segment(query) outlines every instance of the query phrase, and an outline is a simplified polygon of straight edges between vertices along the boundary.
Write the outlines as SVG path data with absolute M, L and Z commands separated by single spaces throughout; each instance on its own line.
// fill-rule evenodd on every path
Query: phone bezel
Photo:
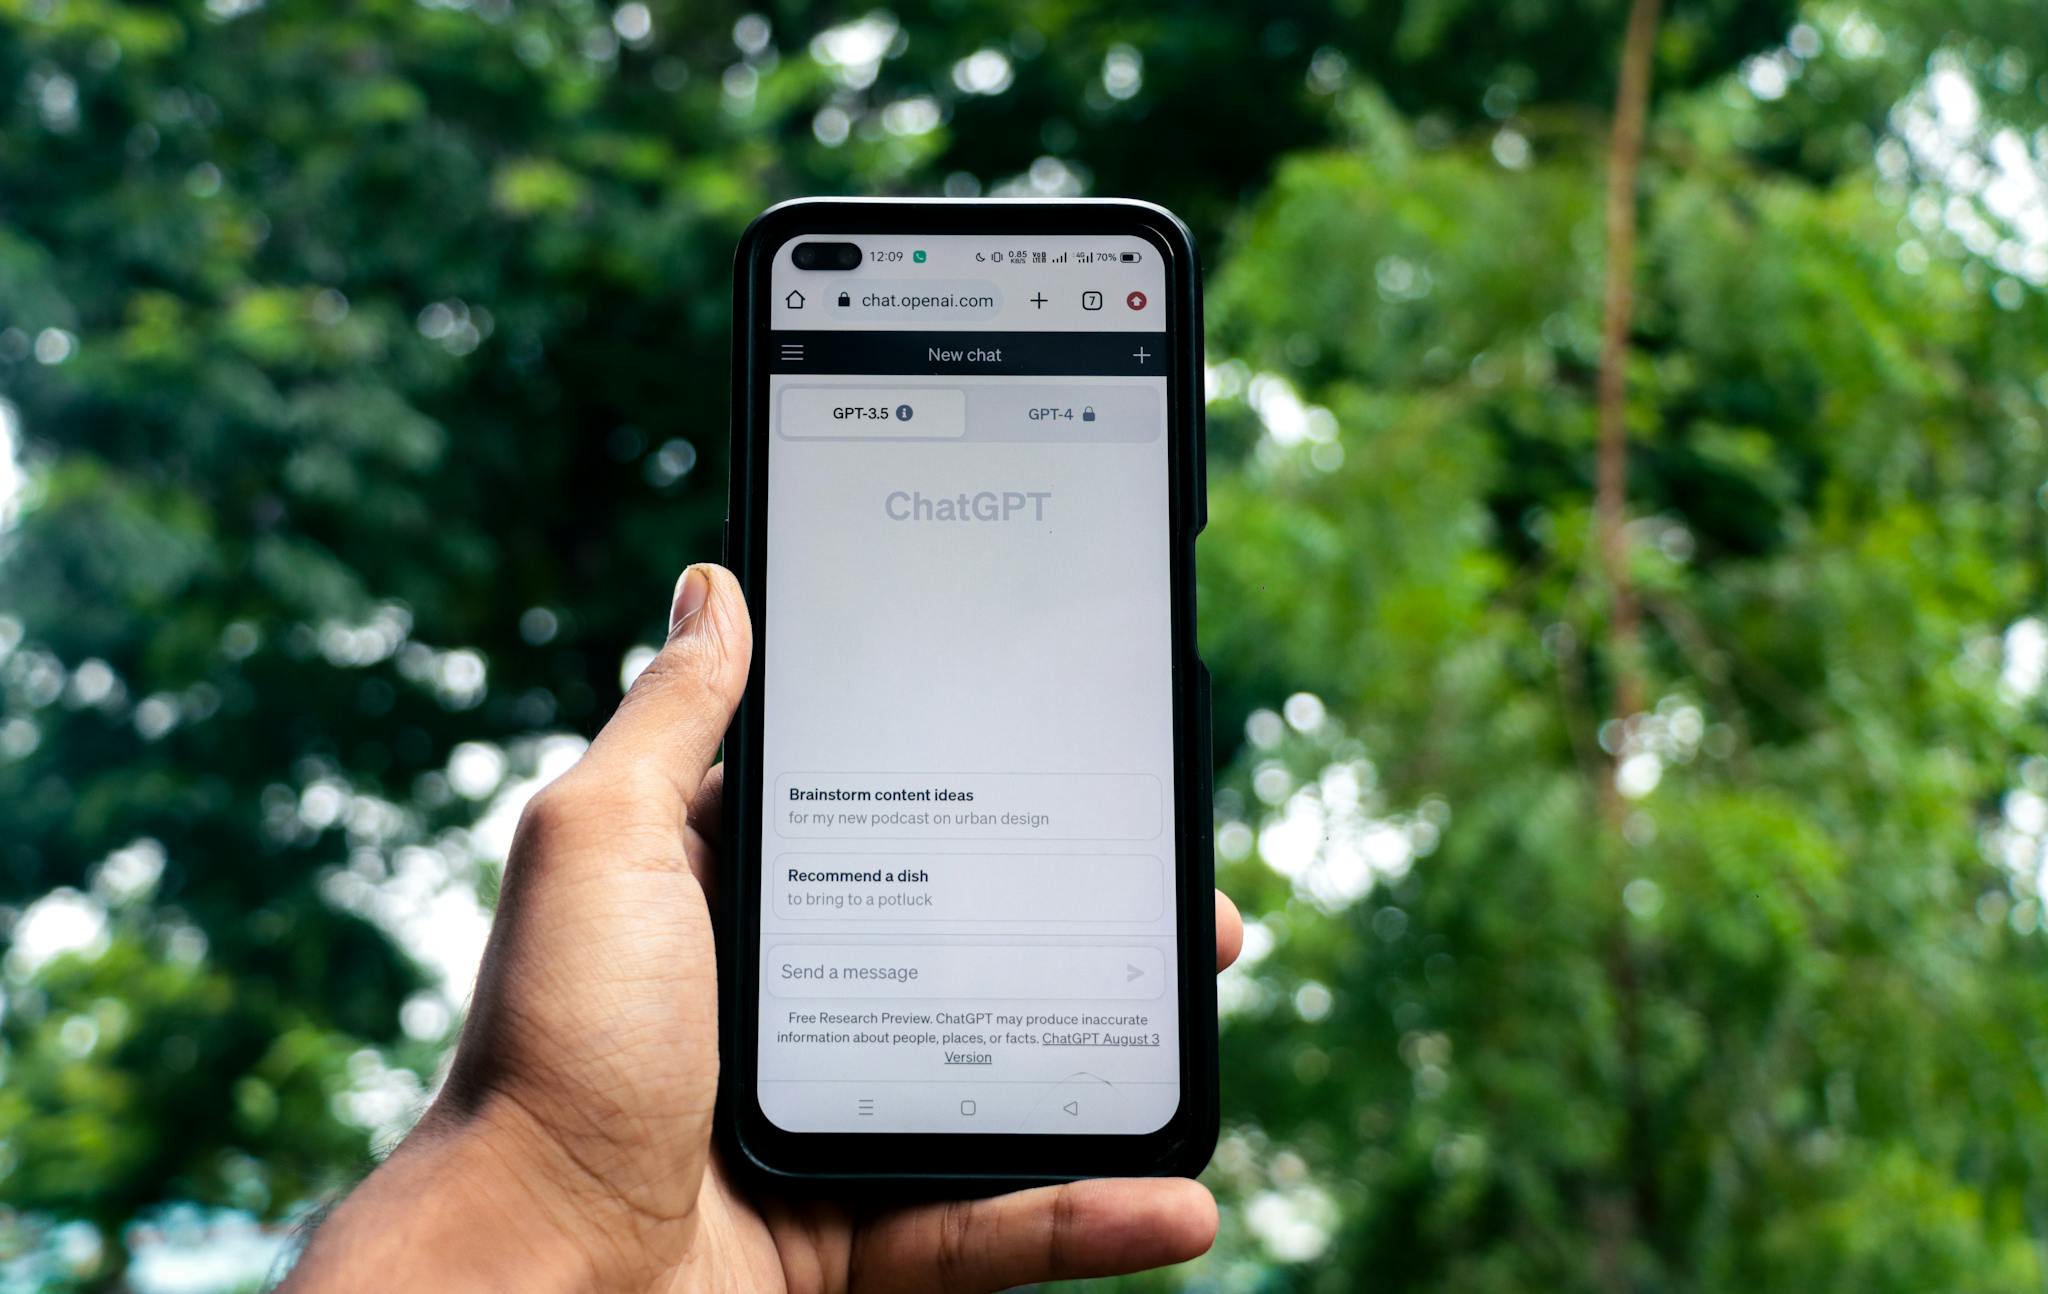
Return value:
M 1157 205 L 1127 200 L 802 199 L 770 207 L 743 234 L 736 253 L 730 488 L 725 559 L 746 592 L 755 619 L 754 656 L 748 689 L 726 738 L 720 937 L 721 1029 L 720 1142 L 730 1168 L 791 1183 L 920 1186 L 955 1194 L 1104 1175 L 1194 1175 L 1208 1162 L 1218 1132 L 1209 679 L 1195 646 L 1194 544 L 1206 519 L 1200 277 L 1191 236 L 1175 216 Z M 1166 269 L 1170 558 L 1181 1100 L 1174 1117 L 1154 1133 L 1127 1135 L 922 1133 L 792 1133 L 773 1124 L 759 1107 L 756 1083 L 762 768 L 756 754 L 761 739 L 765 594 L 767 420 L 770 267 L 774 254 L 794 238 L 864 234 L 1135 234 L 1158 248 Z

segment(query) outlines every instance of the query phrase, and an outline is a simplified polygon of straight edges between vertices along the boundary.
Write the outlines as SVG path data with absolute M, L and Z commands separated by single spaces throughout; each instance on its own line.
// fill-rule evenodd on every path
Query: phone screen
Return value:
M 769 286 L 766 595 L 762 608 L 761 851 L 757 1096 L 766 1118 L 789 1133 L 1144 1134 L 1165 1126 L 1180 1103 L 1168 387 L 1167 270 L 1160 248 L 1140 236 L 873 235 L 817 233 L 775 249 Z M 793 253 L 804 243 L 853 244 L 861 254 L 850 270 L 798 269 Z

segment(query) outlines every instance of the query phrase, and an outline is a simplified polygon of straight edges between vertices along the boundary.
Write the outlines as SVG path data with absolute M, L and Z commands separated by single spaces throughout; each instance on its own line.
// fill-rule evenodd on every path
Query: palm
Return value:
M 791 1204 L 769 1201 L 762 1208 L 735 1187 L 715 1160 L 700 1190 L 698 1214 L 701 1228 L 694 1258 L 675 1271 L 666 1288 L 674 1294 L 729 1290 L 778 1294 L 822 1294 L 848 1289 L 856 1224 L 849 1211 L 833 1203 L 814 1201 Z

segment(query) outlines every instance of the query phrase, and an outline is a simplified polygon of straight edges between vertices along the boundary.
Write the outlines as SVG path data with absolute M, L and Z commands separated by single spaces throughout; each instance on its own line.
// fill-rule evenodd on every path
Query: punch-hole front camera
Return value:
M 858 267 L 864 254 L 856 244 L 837 242 L 805 242 L 797 244 L 792 253 L 793 264 L 800 270 L 848 271 Z

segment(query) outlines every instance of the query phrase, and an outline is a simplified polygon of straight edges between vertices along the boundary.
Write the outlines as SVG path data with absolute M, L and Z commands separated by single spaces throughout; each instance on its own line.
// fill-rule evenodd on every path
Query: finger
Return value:
M 751 624 L 744 598 L 734 577 L 720 566 L 699 563 L 688 568 L 679 580 L 672 601 L 670 635 L 658 654 L 641 673 L 584 758 L 584 772 L 597 780 L 638 784 L 651 776 L 665 781 L 673 792 L 671 813 L 679 818 L 696 794 L 718 750 L 745 685 L 752 652 Z
M 708 899 L 715 903 L 717 898 L 717 864 L 720 846 L 719 834 L 722 817 L 723 767 L 721 762 L 707 770 L 688 806 L 684 835 L 685 853 L 690 868 Z
M 707 770 L 688 806 L 688 819 L 690 824 L 704 839 L 715 847 L 722 827 L 723 767 L 722 761 Z
M 1243 920 L 1234 902 L 1219 889 L 1215 894 L 1216 912 L 1217 968 L 1220 973 L 1234 963 L 1242 950 L 1244 935 Z
M 886 1215 L 867 1225 L 856 1238 L 851 1265 L 850 1294 L 894 1294 L 898 1291 L 974 1294 L 1042 1281 L 1107 1276 L 1173 1264 L 1199 1256 L 1213 1244 L 1217 1227 L 1216 1203 L 1204 1187 L 1185 1179 L 1125 1179 L 1086 1181 L 1019 1192 L 990 1199 L 921 1205 Z

